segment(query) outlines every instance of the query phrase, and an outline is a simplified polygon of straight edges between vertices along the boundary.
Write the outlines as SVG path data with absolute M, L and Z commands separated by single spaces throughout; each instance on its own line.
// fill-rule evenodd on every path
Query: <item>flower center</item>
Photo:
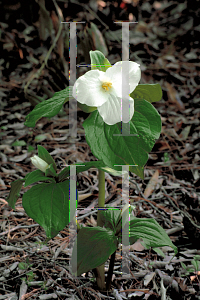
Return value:
M 105 82 L 102 84 L 102 88 L 106 91 L 110 91 L 108 90 L 112 87 L 112 83 L 110 82 Z

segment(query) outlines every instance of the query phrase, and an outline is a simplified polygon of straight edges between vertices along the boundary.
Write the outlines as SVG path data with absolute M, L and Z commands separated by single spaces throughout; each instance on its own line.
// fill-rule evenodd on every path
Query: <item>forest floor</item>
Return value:
M 130 0 L 106 2 L 96 1 L 85 2 L 72 0 L 46 1 L 33 0 L 29 1 L 8 0 L 2 4 L 3 17 L 0 23 L 0 45 L 2 52 L 0 60 L 0 96 L 1 136 L 0 155 L 1 159 L 0 180 L 0 299 L 150 299 L 200 299 L 200 193 L 200 165 L 199 161 L 200 137 L 200 43 L 199 39 L 200 29 L 199 21 L 200 13 L 199 1 L 160 1 Z M 22 188 L 14 210 L 6 202 L 13 181 L 22 178 L 35 169 L 31 163 L 30 158 L 37 153 L 37 144 L 45 147 L 55 160 L 60 171 L 66 164 L 96 160 L 85 140 L 82 122 L 89 115 L 78 109 L 77 139 L 71 138 L 69 131 L 69 109 L 67 103 L 59 114 L 51 119 L 43 118 L 39 120 L 34 128 L 26 127 L 24 123 L 26 117 L 38 103 L 52 97 L 54 93 L 66 88 L 69 84 L 69 24 L 61 25 L 60 20 L 82 22 L 77 25 L 77 64 L 90 64 L 89 50 L 101 50 L 112 64 L 121 60 L 121 25 L 113 22 L 117 20 L 122 20 L 139 23 L 130 25 L 130 60 L 139 63 L 142 71 L 141 83 L 160 83 L 163 93 L 162 100 L 153 104 L 160 114 L 162 122 L 162 132 L 151 152 L 144 171 L 145 177 L 144 181 L 131 172 L 129 190 L 130 200 L 136 207 L 134 213 L 136 217 L 153 218 L 162 226 L 178 249 L 178 254 L 173 258 L 174 252 L 170 247 L 161 247 L 165 257 L 152 250 L 146 250 L 139 241 L 130 246 L 130 253 L 126 252 L 126 256 L 130 262 L 130 278 L 122 277 L 120 272 L 121 256 L 119 249 L 116 255 L 116 261 L 110 293 L 98 291 L 93 274 L 89 272 L 75 279 L 70 275 L 69 268 L 70 253 L 68 249 L 69 241 L 69 231 L 67 227 L 45 245 L 46 236 L 44 229 L 26 214 L 22 205 L 22 196 L 30 187 Z M 91 208 L 97 207 L 98 191 L 98 169 L 91 169 L 77 175 L 80 200 L 78 204 L 79 217 L 78 222 L 85 225 L 96 226 L 96 214 Z M 119 205 L 121 200 L 122 178 L 106 173 L 106 204 Z M 87 67 L 77 68 L 77 78 L 87 71 Z M 58 40 L 53 49 L 49 50 L 57 36 Z M 106 275 L 108 269 L 109 259 L 105 264 Z M 91 214 L 86 214 L 87 209 L 91 209 Z

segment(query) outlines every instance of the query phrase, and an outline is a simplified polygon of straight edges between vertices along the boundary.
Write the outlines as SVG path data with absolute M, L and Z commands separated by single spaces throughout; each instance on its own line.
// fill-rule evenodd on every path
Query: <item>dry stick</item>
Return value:
M 118 43 L 122 43 L 121 42 L 118 37 L 117 37 L 113 31 L 111 31 L 109 27 L 109 26 L 106 25 L 98 16 L 87 4 L 82 4 L 79 2 L 74 0 L 71 2 L 79 5 L 80 5 L 90 12 L 95 18 L 99 20 L 102 25 L 107 29 L 105 30 L 110 30 L 110 34 L 111 34 Z
M 174 199 L 170 196 L 169 196 L 163 186 L 162 189 L 166 192 L 162 194 L 165 196 L 166 196 L 174 208 L 178 210 L 180 212 L 186 217 L 189 219 L 189 220 L 193 225 L 195 227 L 199 229 L 200 229 L 200 226 L 195 223 L 191 218 L 189 214 L 190 213 L 186 213 L 188 212 L 182 210 L 177 207 L 171 199 Z
M 33 75 L 27 83 L 24 88 L 24 92 L 26 96 L 27 94 L 27 90 L 29 86 L 33 80 L 34 78 L 39 77 L 42 71 L 47 63 L 48 60 L 50 55 L 56 44 L 60 36 L 62 30 L 62 26 L 60 14 L 61 12 L 55 0 L 52 0 L 56 8 L 58 15 L 60 23 L 58 32 L 54 41 L 52 45 L 47 53 L 47 54 L 43 63 L 38 71 L 34 74 Z

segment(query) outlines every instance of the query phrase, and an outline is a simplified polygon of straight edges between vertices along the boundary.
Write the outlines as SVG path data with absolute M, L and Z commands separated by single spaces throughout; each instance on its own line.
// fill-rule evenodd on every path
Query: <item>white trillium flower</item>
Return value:
M 105 123 L 109 125 L 113 125 L 117 123 L 122 121 L 125 123 L 129 122 L 132 118 L 134 113 L 134 99 L 130 97 L 130 93 L 132 93 L 138 84 L 141 78 L 141 74 L 140 65 L 134 62 L 130 61 L 121 61 L 114 64 L 113 66 L 108 68 L 105 72 L 97 70 L 92 70 L 87 72 L 83 75 L 77 79 L 73 87 L 73 92 L 72 94 L 75 99 L 82 104 L 97 107 L 98 110 Z M 122 62 L 129 70 L 129 95 L 127 95 L 123 101 L 129 101 L 130 113 L 129 117 L 125 116 L 125 119 L 121 119 L 122 111 L 121 107 L 122 93 Z
M 36 155 L 35 154 L 32 158 L 31 156 L 31 161 L 34 166 L 39 169 L 43 172 L 45 173 L 46 170 L 49 166 L 45 161 Z

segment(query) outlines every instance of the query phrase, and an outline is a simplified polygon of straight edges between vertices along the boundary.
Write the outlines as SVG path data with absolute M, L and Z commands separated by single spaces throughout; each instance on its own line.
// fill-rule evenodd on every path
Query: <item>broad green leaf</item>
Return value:
M 64 227 L 68 225 L 70 221 L 69 218 L 69 180 L 59 183 L 45 183 L 39 184 L 30 188 L 23 196 L 22 201 L 23 206 L 28 216 L 30 217 L 41 226 L 43 227 L 46 233 L 47 238 L 51 239 L 57 235 Z
M 160 101 L 162 97 L 162 90 L 160 85 L 158 84 L 139 84 L 135 89 L 130 95 L 130 96 L 137 101 L 137 97 L 139 99 L 144 99 L 150 103 Z
M 125 204 L 122 210 L 121 217 L 120 223 L 121 221 L 122 223 L 122 230 L 124 227 L 126 222 L 129 221 L 129 211 L 130 213 L 134 210 L 132 209 L 135 209 L 135 206 L 130 205 L 130 209 L 129 206 L 129 204 L 127 204 L 129 203 Z M 117 229 L 119 228 L 118 226 Z
M 75 242 L 77 246 L 77 267 L 74 262 L 76 258 L 74 248 L 72 254 L 72 272 L 76 275 L 74 276 L 79 276 L 83 273 L 88 271 L 101 265 L 108 259 L 110 255 L 114 253 L 118 247 L 118 241 L 116 236 L 115 236 L 113 231 L 98 226 L 96 227 L 87 227 L 81 228 L 77 235 L 77 237 Z
M 76 174 L 83 172 L 91 168 L 100 168 L 101 166 L 105 166 L 103 162 L 101 161 L 91 161 L 87 162 L 82 162 L 84 163 L 78 162 L 73 164 L 72 166 L 75 166 L 76 164 Z M 65 179 L 70 176 L 70 168 L 71 166 L 66 166 L 58 175 L 58 181 L 61 181 Z
M 116 221 L 113 221 L 115 225 L 114 229 L 115 235 L 120 237 L 121 235 L 122 230 L 124 227 L 127 221 L 129 221 L 129 212 L 131 213 L 135 207 L 135 206 L 130 205 L 130 209 L 128 204 L 129 203 L 125 204 L 122 210 L 118 216 L 119 217 L 114 220 Z
M 101 161 L 91 161 L 87 162 L 82 162 L 84 163 L 78 162 L 72 165 L 77 165 L 76 170 L 76 174 L 83 172 L 91 168 L 95 168 L 103 170 L 105 172 L 109 173 L 114 176 L 119 176 L 120 178 L 123 174 L 124 178 L 129 174 L 125 171 L 117 171 L 111 168 L 105 166 L 105 164 Z M 58 175 L 58 179 L 59 181 L 63 181 L 65 179 L 70 176 L 70 166 L 66 166 Z
M 132 119 L 130 122 L 130 134 L 134 134 L 134 136 L 122 136 L 121 129 L 121 122 L 114 125 L 107 125 L 103 120 L 98 111 L 92 112 L 88 118 L 84 121 L 83 126 L 85 130 L 86 140 L 91 149 L 93 155 L 103 162 L 107 166 L 118 171 L 122 171 L 122 167 L 117 165 L 138 165 L 136 166 L 130 166 L 129 170 L 144 179 L 144 167 L 148 159 L 148 154 L 152 149 L 157 139 L 159 138 L 161 130 L 161 119 L 159 114 L 152 104 L 142 98 L 135 102 L 135 111 Z
M 104 72 L 110 67 L 111 67 L 111 66 L 110 62 L 106 59 L 103 53 L 97 50 L 93 51 L 90 51 L 90 55 L 91 63 L 91 68 L 92 70 L 97 69 Z
M 170 246 L 174 251 L 176 256 L 177 252 L 177 247 L 172 243 L 169 237 L 163 228 L 158 224 L 156 220 L 152 219 L 140 218 L 133 217 L 131 214 L 130 219 L 130 229 L 129 238 L 130 244 L 133 244 L 137 239 L 142 238 L 144 242 L 147 249 L 151 248 L 150 247 L 154 248 L 166 246 Z M 129 226 L 129 222 L 125 223 L 125 227 Z
M 56 164 L 54 160 L 47 150 L 43 147 L 40 145 L 37 146 L 38 150 L 38 156 L 42 159 L 48 164 L 50 165 L 53 164 L 53 167 L 56 172 L 57 169 Z
M 12 209 L 15 209 L 15 204 L 20 195 L 19 193 L 22 187 L 23 183 L 26 180 L 24 179 L 17 179 L 17 180 L 11 183 L 11 187 L 10 192 L 6 200 Z
M 69 100 L 70 94 L 69 87 L 67 87 L 67 88 L 61 91 L 55 93 L 53 97 L 38 104 L 35 107 L 26 117 L 26 120 L 24 124 L 25 125 L 28 127 L 34 127 L 37 121 L 43 117 L 51 118 L 52 117 L 58 114 L 62 107 L 66 101 L 67 100 Z
M 103 211 L 103 209 L 99 211 L 99 217 L 101 222 L 105 228 L 110 229 L 115 232 L 116 228 L 116 226 L 121 219 L 121 209 L 117 208 L 110 208 L 106 207 Z
M 122 212 L 120 208 L 106 207 L 104 210 L 102 209 L 99 214 L 100 220 L 104 227 L 109 228 L 112 230 L 118 235 L 118 233 L 121 233 L 121 231 L 125 224 L 129 219 L 129 204 L 125 204 L 122 210 Z M 131 205 L 130 208 L 130 214 L 132 211 L 135 207 Z
M 55 182 L 53 178 L 47 177 L 43 174 L 45 173 L 38 169 L 34 171 L 30 173 L 29 173 L 24 185 L 24 187 L 27 187 L 29 185 L 39 181 L 46 181 L 50 180 L 54 182 Z

